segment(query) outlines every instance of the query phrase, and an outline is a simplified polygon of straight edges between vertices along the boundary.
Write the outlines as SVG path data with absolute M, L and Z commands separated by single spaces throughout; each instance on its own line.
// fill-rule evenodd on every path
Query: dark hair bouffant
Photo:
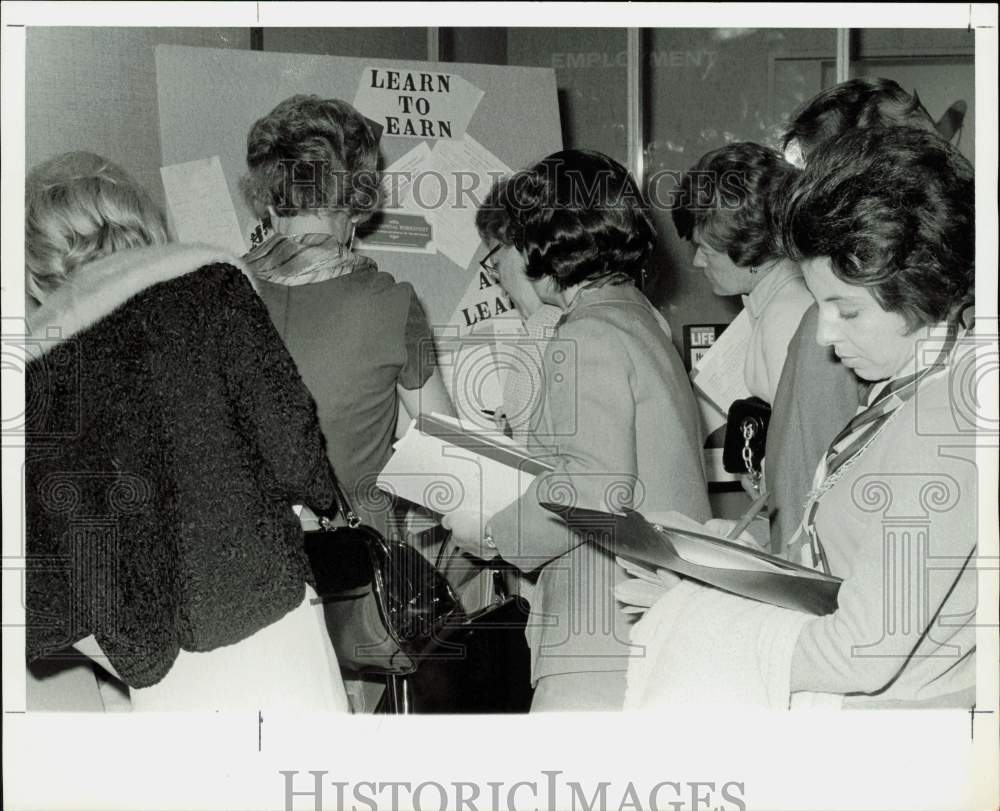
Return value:
M 561 290 L 585 282 L 621 277 L 639 283 L 655 242 L 655 233 L 646 204 L 634 180 L 623 166 L 607 156 L 593 151 L 567 150 L 556 153 L 494 185 L 477 213 L 476 224 L 482 236 L 514 247 L 525 254 L 527 276 L 536 279 L 550 275 Z
M 783 137 L 783 147 L 787 148 L 794 141 L 798 142 L 804 156 L 808 157 L 819 144 L 852 130 L 879 127 L 905 126 L 934 131 L 934 123 L 917 97 L 906 92 L 893 80 L 881 78 L 856 78 L 838 84 L 821 92 L 807 102 L 794 116 Z
M 867 287 L 884 310 L 902 314 L 910 330 L 952 318 L 974 298 L 974 172 L 968 161 L 954 148 L 930 132 L 900 127 L 854 131 L 820 146 L 790 190 L 781 213 L 782 240 L 789 255 L 798 260 L 829 256 L 835 276 L 848 283 Z
M 379 203 L 377 176 L 379 131 L 347 102 L 310 95 L 295 95 L 281 102 L 269 113 L 254 123 L 247 137 L 247 164 L 249 172 L 241 180 L 241 189 L 248 204 L 257 216 L 263 216 L 272 205 L 279 216 L 293 216 L 300 211 L 337 208 L 349 210 L 353 215 L 364 216 L 375 210 Z
M 781 255 L 773 221 L 773 213 L 785 185 L 797 170 L 783 159 L 775 150 L 750 142 L 740 142 L 727 145 L 704 155 L 682 178 L 671 216 L 681 238 L 692 239 L 696 228 L 700 231 L 699 238 L 716 250 L 725 252 L 736 265 L 742 267 L 756 266 L 777 258 Z

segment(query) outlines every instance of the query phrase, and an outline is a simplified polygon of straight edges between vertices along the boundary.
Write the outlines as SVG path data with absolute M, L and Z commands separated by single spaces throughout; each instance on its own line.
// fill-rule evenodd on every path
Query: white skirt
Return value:
M 320 712 L 350 712 L 335 652 L 327 632 L 322 608 L 313 589 L 307 585 L 305 599 L 296 609 L 242 641 L 207 652 L 181 651 L 167 675 L 155 685 L 130 691 L 133 711 L 247 711 L 261 709 Z

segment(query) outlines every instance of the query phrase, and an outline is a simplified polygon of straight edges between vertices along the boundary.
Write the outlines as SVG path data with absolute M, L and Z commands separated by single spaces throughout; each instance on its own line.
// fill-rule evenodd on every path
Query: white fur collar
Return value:
M 159 283 L 184 275 L 204 266 L 217 263 L 226 263 L 247 271 L 240 260 L 216 248 L 200 244 L 172 244 L 118 252 L 80 268 L 60 287 L 46 298 L 42 305 L 27 316 L 29 335 L 58 338 L 41 342 L 42 353 L 95 323 L 144 290 Z

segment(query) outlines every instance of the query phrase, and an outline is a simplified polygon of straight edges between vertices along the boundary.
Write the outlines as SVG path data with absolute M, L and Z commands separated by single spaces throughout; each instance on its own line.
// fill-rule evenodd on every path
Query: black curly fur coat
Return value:
M 72 337 L 34 336 L 36 356 L 26 371 L 27 659 L 58 651 L 92 634 L 124 680 L 134 688 L 155 684 L 168 672 L 180 649 L 202 651 L 237 642 L 278 619 L 301 602 L 309 575 L 293 502 L 326 509 L 333 499 L 332 479 L 312 400 L 264 307 L 240 270 L 218 263 L 151 285 L 116 307 L 114 290 L 96 288 L 76 295 Z M 50 326 L 59 324 L 59 314 L 48 313 Z

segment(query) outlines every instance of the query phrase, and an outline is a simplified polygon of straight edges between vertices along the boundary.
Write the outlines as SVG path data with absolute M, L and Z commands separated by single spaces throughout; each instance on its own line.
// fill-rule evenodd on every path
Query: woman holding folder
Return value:
M 474 555 L 489 559 L 497 556 L 537 578 L 527 633 L 532 653 L 533 710 L 621 709 L 630 647 L 627 617 L 614 600 L 613 587 L 624 575 L 612 557 L 585 539 L 605 526 L 567 526 L 539 503 L 552 502 L 612 512 L 626 505 L 642 510 L 678 510 L 703 521 L 709 514 L 693 396 L 665 321 L 638 288 L 654 241 L 654 231 L 636 183 L 621 165 L 600 153 L 569 150 L 552 155 L 495 186 L 478 213 L 477 224 L 492 246 L 486 261 L 495 264 L 501 281 L 526 275 L 542 302 L 559 307 L 564 313 L 543 355 L 544 395 L 530 422 L 529 451 L 554 464 L 554 472 L 538 476 L 522 497 L 494 515 L 457 513 L 444 517 L 457 542 Z
M 788 706 L 789 698 L 823 695 L 849 707 L 969 707 L 975 703 L 975 652 L 977 475 L 975 445 L 975 352 L 968 340 L 974 291 L 974 182 L 972 166 L 955 149 L 931 133 L 903 127 L 852 132 L 817 148 L 784 204 L 781 220 L 786 250 L 803 267 L 805 280 L 820 310 L 816 341 L 831 348 L 859 379 L 874 385 L 853 420 L 836 436 L 816 472 L 798 537 L 790 547 L 797 560 L 842 578 L 836 611 L 818 618 L 756 603 L 686 581 L 668 591 L 636 626 L 634 640 L 654 646 L 651 655 L 631 670 L 628 707 L 648 707 L 701 699 L 726 698 L 718 670 L 741 660 L 740 689 L 757 679 L 757 697 L 771 706 Z

